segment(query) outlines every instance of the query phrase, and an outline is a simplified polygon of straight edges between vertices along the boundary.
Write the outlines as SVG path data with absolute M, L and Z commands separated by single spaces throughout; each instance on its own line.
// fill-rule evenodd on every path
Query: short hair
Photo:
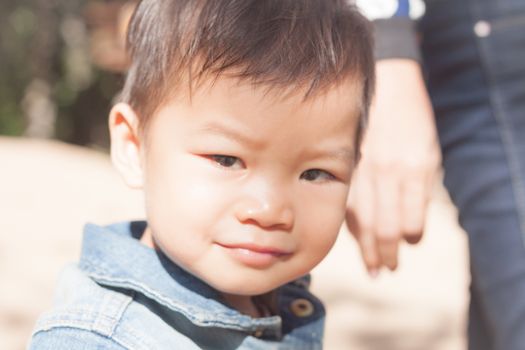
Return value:
M 374 86 L 374 67 L 373 40 L 370 24 L 348 0 L 142 0 L 137 6 L 129 24 L 126 44 L 130 60 L 130 65 L 122 93 L 121 99 L 132 107 L 138 115 L 142 131 L 150 118 L 168 97 L 188 81 L 190 86 L 203 77 L 217 77 L 224 74 L 273 88 L 304 87 L 305 99 L 350 77 L 361 80 L 363 89 L 362 111 L 357 136 L 359 140 L 367 117 Z

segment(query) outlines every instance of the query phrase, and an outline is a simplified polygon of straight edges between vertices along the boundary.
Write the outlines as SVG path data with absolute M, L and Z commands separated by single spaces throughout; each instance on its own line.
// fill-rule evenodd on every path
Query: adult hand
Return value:
M 361 149 L 362 157 L 353 178 L 348 201 L 347 218 L 348 228 L 358 241 L 363 259 L 370 275 L 376 276 L 380 268 L 385 266 L 392 270 L 396 269 L 398 262 L 398 249 L 400 241 L 404 239 L 410 243 L 417 243 L 422 237 L 427 207 L 433 185 L 434 178 L 440 163 L 440 154 L 433 113 L 418 62 L 406 59 L 389 59 L 380 61 L 376 64 L 377 82 L 376 94 L 371 109 L 369 123 Z

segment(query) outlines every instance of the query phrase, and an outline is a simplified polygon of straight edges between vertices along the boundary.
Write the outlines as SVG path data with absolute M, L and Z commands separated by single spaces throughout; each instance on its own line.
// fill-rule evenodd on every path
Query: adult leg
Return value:
M 468 232 L 473 278 L 469 330 L 469 345 L 470 349 L 512 350 L 525 349 L 525 250 L 524 239 L 525 217 L 525 34 L 525 2 L 518 0 L 476 0 L 462 1 L 443 0 L 428 3 L 427 15 L 422 24 L 424 57 L 429 76 L 429 87 L 435 107 L 445 169 L 445 184 L 459 210 L 461 226 Z

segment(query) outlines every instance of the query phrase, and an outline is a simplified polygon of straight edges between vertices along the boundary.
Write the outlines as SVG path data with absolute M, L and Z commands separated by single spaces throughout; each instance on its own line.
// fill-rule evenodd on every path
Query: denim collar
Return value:
M 117 288 L 122 288 L 140 293 L 175 312 L 181 313 L 194 324 L 203 327 L 219 327 L 251 333 L 263 331 L 267 334 L 278 338 L 287 327 L 282 331 L 282 318 L 278 316 L 259 318 L 254 318 L 244 315 L 220 302 L 219 293 L 208 285 L 171 262 L 165 255 L 140 243 L 139 239 L 146 226 L 146 222 L 125 222 L 103 227 L 91 224 L 87 224 L 84 229 L 82 252 L 79 266 L 85 273 L 99 284 Z M 324 317 L 324 309 L 318 300 L 312 296 L 319 312 L 318 317 Z M 297 288 L 298 284 L 306 282 L 299 280 L 294 282 L 292 288 Z M 281 288 L 279 292 L 286 292 L 286 286 Z

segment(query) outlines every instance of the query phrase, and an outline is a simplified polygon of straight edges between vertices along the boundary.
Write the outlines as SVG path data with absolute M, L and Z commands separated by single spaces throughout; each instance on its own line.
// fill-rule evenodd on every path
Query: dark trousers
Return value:
M 428 86 L 436 113 L 436 120 L 442 148 L 445 173 L 445 183 L 459 211 L 459 222 L 468 234 L 472 275 L 469 326 L 469 350 L 525 350 L 525 0 L 428 0 L 426 16 L 421 22 L 423 60 L 428 81 Z

